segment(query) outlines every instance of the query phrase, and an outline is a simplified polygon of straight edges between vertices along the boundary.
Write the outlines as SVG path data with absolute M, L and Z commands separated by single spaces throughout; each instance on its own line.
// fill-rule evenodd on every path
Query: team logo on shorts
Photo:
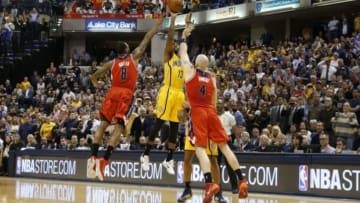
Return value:
M 299 168 L 299 184 L 298 182 L 299 191 L 308 191 L 308 166 L 306 165 L 300 165 Z
M 183 182 L 183 178 L 184 174 L 183 163 L 184 165 L 183 161 L 178 161 L 177 164 L 177 173 L 176 175 L 177 183 L 182 184 Z

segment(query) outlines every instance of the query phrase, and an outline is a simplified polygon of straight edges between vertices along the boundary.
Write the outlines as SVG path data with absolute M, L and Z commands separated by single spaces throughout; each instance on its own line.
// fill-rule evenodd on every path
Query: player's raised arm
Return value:
M 190 36 L 192 29 L 193 31 L 193 26 L 190 25 L 185 28 L 182 34 L 181 40 L 180 41 L 179 54 L 182 66 L 184 67 L 185 78 L 185 82 L 186 81 L 191 78 L 192 78 L 195 72 L 195 70 L 192 63 L 191 62 L 189 56 L 187 52 L 188 47 L 186 43 L 186 40 L 188 36 Z
M 98 82 L 98 78 L 103 76 L 106 72 L 110 70 L 113 64 L 113 60 L 110 61 L 106 63 L 94 73 L 95 74 L 90 75 L 90 79 L 95 88 L 99 87 L 100 84 Z
M 217 104 L 218 97 L 217 96 L 217 91 L 216 80 L 216 76 L 214 75 L 212 76 L 214 87 L 214 92 L 212 96 L 212 103 L 215 108 L 216 108 Z
M 137 48 L 135 48 L 133 52 L 132 52 L 135 63 L 138 63 L 139 60 L 142 55 L 145 51 L 148 45 L 152 38 L 158 31 L 161 27 L 163 23 L 164 18 L 161 16 L 157 21 L 156 25 L 150 30 L 148 31 L 141 42 Z
M 168 33 L 164 55 L 164 62 L 168 62 L 171 58 L 174 52 L 174 44 L 175 26 L 175 21 L 177 14 L 171 12 L 171 16 L 170 25 Z

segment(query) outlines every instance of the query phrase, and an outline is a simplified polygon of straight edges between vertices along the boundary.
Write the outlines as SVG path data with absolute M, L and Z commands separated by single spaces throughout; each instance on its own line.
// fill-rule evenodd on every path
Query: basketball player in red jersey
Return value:
M 212 182 L 211 169 L 210 161 L 206 153 L 206 149 L 209 139 L 216 143 L 230 165 L 236 173 L 239 180 L 239 198 L 246 198 L 248 195 L 248 189 L 247 182 L 243 177 L 238 160 L 235 155 L 231 150 L 227 143 L 228 137 L 225 132 L 217 115 L 216 109 L 217 95 L 216 83 L 215 78 L 208 71 L 208 67 L 209 61 L 206 55 L 200 53 L 196 58 L 194 66 L 190 61 L 187 51 L 186 39 L 191 33 L 193 27 L 190 25 L 185 28 L 183 32 L 180 45 L 179 54 L 182 65 L 184 68 L 186 87 L 186 92 L 190 107 L 190 114 L 191 124 L 194 136 L 195 136 L 193 141 L 196 147 L 195 152 L 203 172 L 205 180 L 205 195 L 202 203 L 208 203 L 212 201 L 212 198 L 220 189 L 218 184 Z
M 98 177 L 101 182 L 104 178 L 104 172 L 105 166 L 109 164 L 109 159 L 114 149 L 119 143 L 121 134 L 123 134 L 125 130 L 125 124 L 124 119 L 129 112 L 138 75 L 137 68 L 138 61 L 144 52 L 151 39 L 157 32 L 160 28 L 163 22 L 163 18 L 161 17 L 156 24 L 146 35 L 138 47 L 133 50 L 132 54 L 129 54 L 129 48 L 128 44 L 124 42 L 120 42 L 117 48 L 118 57 L 111 61 L 105 64 L 102 68 L 97 70 L 94 74 L 90 76 L 92 82 L 95 87 L 99 87 L 98 78 L 108 71 L 111 71 L 111 80 L 112 78 L 111 86 L 103 102 L 102 108 L 100 112 L 101 120 L 102 120 L 97 130 L 93 141 L 91 158 L 88 161 L 88 167 L 87 176 L 93 178 Z M 111 135 L 106 152 L 103 158 L 97 159 L 99 144 L 107 127 L 109 126 L 111 122 L 115 123 L 114 129 Z

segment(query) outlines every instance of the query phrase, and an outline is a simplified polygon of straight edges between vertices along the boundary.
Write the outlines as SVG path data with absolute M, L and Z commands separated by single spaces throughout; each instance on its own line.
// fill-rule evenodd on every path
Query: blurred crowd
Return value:
M 49 1 L 46 0 L 41 3 L 35 3 L 38 1 L 33 1 L 29 0 L 26 4 L 15 1 L 12 1 L 7 4 L 0 5 L 0 56 L 6 56 L 10 53 L 15 53 L 21 51 L 26 45 L 26 43 L 32 43 L 33 40 L 40 40 L 44 41 L 48 38 L 49 32 L 49 25 L 51 9 Z
M 165 11 L 166 8 L 163 3 L 167 1 L 159 0 L 78 0 L 74 1 L 65 1 L 64 12 L 66 13 L 89 14 L 142 14 L 146 15 L 155 14 L 160 14 Z M 242 0 L 184 0 L 184 6 L 183 13 L 186 13 L 190 11 L 194 11 L 212 9 L 243 3 L 246 1 Z
M 193 58 L 199 53 L 206 53 L 210 60 L 210 70 L 216 74 L 219 100 L 217 110 L 220 117 L 225 115 L 233 120 L 226 128 L 231 139 L 229 143 L 234 151 L 316 153 L 355 153 L 360 151 L 360 18 L 351 19 L 353 23 L 347 23 L 348 29 L 344 29 L 344 24 L 339 20 L 333 25 L 334 18 L 328 23 L 328 29 L 314 36 L 306 32 L 295 38 L 280 42 L 271 41 L 254 44 L 238 41 L 228 44 L 214 40 L 205 45 L 192 44 L 190 54 Z M 36 72 L 24 78 L 21 83 L 13 84 L 9 79 L 0 85 L 0 147 L 3 160 L 2 164 L 5 172 L 9 150 L 22 149 L 88 150 L 100 121 L 98 112 L 110 83 L 108 74 L 103 80 L 103 88 L 95 89 L 90 82 L 88 76 L 102 64 L 92 60 L 87 52 L 81 54 L 74 52 L 72 66 L 50 64 L 43 76 Z M 154 120 L 153 110 L 155 106 L 157 92 L 164 76 L 162 64 L 153 64 L 146 53 L 138 65 L 140 75 L 134 95 L 134 110 L 127 122 L 127 133 L 123 135 L 118 150 L 144 149 L 147 137 Z M 156 149 L 163 150 L 170 124 L 165 122 L 156 140 Z M 178 150 L 182 150 L 186 132 L 186 124 L 181 124 L 178 134 Z M 112 127 L 109 127 L 100 147 L 106 148 Z M 113 51 L 104 61 L 110 60 L 116 56 Z M 92 64 L 87 66 L 82 66 L 78 64 Z

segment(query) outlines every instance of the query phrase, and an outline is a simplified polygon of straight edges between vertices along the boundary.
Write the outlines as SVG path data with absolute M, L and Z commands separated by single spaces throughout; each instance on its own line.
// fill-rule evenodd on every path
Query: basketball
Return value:
M 169 0 L 168 3 L 168 7 L 171 12 L 176 13 L 182 12 L 181 11 L 183 8 L 183 0 Z

